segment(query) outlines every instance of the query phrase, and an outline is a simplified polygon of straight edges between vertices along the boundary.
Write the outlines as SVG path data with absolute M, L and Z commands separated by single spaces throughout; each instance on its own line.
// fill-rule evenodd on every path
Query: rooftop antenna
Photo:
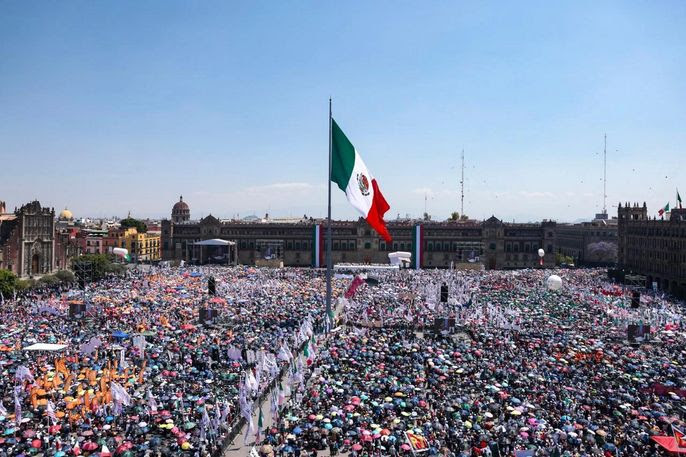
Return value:
M 607 165 L 606 158 L 606 150 L 607 136 L 605 132 L 604 139 L 604 160 L 603 181 L 603 213 L 607 215 L 606 202 L 607 197 L 606 190 L 606 163 Z
M 464 149 L 462 149 L 461 160 L 461 179 L 460 183 L 461 187 L 461 197 L 460 216 L 461 218 L 464 214 Z

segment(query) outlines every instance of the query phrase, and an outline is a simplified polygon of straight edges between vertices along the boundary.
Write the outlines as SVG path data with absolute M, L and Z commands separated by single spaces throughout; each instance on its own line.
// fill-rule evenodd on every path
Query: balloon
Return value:
M 117 248 L 113 248 L 112 253 L 116 255 L 124 257 L 128 254 L 128 250 L 124 248 L 115 247 Z
M 545 256 L 545 252 L 541 247 L 540 249 L 539 247 L 538 252 L 539 257 L 543 257 Z
M 547 278 L 547 288 L 554 291 L 559 290 L 562 286 L 562 280 L 559 276 L 555 275 L 552 275 Z

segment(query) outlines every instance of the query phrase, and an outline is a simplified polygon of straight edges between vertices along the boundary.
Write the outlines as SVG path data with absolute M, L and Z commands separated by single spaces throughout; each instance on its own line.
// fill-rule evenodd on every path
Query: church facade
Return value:
M 0 216 L 0 269 L 8 269 L 18 276 L 23 278 L 37 276 L 52 273 L 55 265 L 55 213 L 54 208 L 42 207 L 38 201 L 33 201 L 17 209 L 12 213 L 4 213 L 4 204 Z

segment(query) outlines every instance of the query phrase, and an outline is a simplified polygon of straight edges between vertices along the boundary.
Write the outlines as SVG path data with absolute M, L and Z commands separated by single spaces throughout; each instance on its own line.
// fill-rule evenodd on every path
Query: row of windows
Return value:
M 632 235 L 648 236 L 671 237 L 679 237 L 686 238 L 686 228 L 672 227 L 659 228 L 655 227 L 644 227 L 641 226 L 637 227 L 629 227 L 626 229 L 626 233 Z
M 508 252 L 534 252 L 538 251 L 539 247 L 538 243 L 521 243 L 514 242 L 516 243 L 507 242 L 505 246 L 505 251 Z

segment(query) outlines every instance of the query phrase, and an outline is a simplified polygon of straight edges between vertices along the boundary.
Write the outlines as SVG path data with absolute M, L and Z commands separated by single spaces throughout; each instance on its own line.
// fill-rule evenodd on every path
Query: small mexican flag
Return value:
M 658 212 L 659 216 L 663 216 L 666 213 L 670 211 L 670 206 L 668 202 L 663 209 L 662 207 Z
M 261 431 L 263 427 L 263 413 L 262 408 L 260 405 L 259 414 L 257 427 L 256 438 L 256 443 L 260 442 L 260 437 Z
M 332 151 L 331 180 L 339 185 L 337 186 L 346 193 L 347 200 L 364 216 L 371 227 L 375 230 L 389 243 L 392 239 L 384 223 L 383 216 L 390 208 L 383 196 L 376 181 L 369 172 L 361 157 L 335 121 L 331 118 L 332 128 Z

